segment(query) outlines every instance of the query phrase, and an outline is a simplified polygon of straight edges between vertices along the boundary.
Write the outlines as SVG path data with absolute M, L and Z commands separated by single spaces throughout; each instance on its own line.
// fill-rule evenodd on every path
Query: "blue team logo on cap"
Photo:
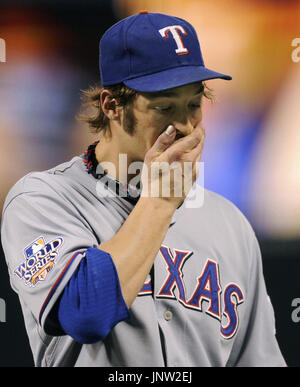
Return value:
M 40 281 L 44 281 L 49 273 L 53 268 L 56 259 L 58 254 L 58 251 L 61 246 L 63 242 L 63 238 L 59 237 L 58 238 L 46 243 L 44 237 L 41 236 L 37 239 L 31 243 L 24 249 L 24 253 L 25 261 L 15 269 L 14 273 L 20 278 L 24 280 L 26 285 L 34 286 Z

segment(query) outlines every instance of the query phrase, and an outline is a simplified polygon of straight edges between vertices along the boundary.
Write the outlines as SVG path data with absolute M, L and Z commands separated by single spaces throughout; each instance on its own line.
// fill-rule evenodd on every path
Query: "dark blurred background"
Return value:
M 216 0 L 212 2 L 197 0 L 88 0 L 2 1 L 0 3 L 0 39 L 4 39 L 6 48 L 5 62 L 0 60 L 0 211 L 8 191 L 16 181 L 30 171 L 47 169 L 83 152 L 95 138 L 74 118 L 80 107 L 80 90 L 99 82 L 98 55 L 99 40 L 104 31 L 118 20 L 142 10 L 167 13 L 184 18 L 194 25 L 198 34 L 206 65 L 211 68 L 234 76 L 232 81 L 209 81 L 208 85 L 215 91 L 216 103 L 204 105 L 203 119 L 207 135 L 203 158 L 205 165 L 205 187 L 225 196 L 241 209 L 255 229 L 261 247 L 266 284 L 275 310 L 277 335 L 282 352 L 289 366 L 300 366 L 300 322 L 292 316 L 292 302 L 300 297 L 300 122 L 300 55 L 293 55 L 292 41 L 300 36 L 300 2 L 285 0 Z M 0 248 L 0 297 L 5 303 L 5 313 L 0 320 L 0 366 L 34 366 L 17 297 L 10 288 L 5 259 Z

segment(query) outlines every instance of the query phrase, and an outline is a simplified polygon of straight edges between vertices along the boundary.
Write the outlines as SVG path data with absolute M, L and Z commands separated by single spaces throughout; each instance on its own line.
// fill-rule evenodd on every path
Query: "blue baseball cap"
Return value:
M 140 13 L 126 18 L 115 24 L 105 32 L 100 41 L 100 70 L 102 85 L 107 86 L 123 83 L 128 87 L 139 92 L 158 92 L 196 82 L 219 78 L 231 81 L 232 77 L 212 70 L 205 67 L 199 43 L 196 32 L 192 25 L 183 19 L 159 13 L 149 13 L 145 10 Z

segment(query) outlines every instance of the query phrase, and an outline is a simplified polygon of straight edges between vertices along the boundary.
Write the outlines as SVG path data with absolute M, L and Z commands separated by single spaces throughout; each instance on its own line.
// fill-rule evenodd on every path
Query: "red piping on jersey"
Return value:
M 57 288 L 59 284 L 63 278 L 67 270 L 78 254 L 82 254 L 85 252 L 83 251 L 79 251 L 75 253 L 74 253 L 71 258 L 67 263 L 62 271 L 60 275 L 52 287 L 49 293 L 44 302 L 40 311 L 39 318 L 39 322 L 41 326 L 41 322 L 42 316 L 50 300 Z
M 98 164 L 95 154 L 95 149 L 99 141 L 96 141 L 90 145 L 89 146 L 87 150 L 85 151 L 83 160 L 89 174 L 90 173 L 91 173 L 93 169 L 96 171 L 97 164 Z

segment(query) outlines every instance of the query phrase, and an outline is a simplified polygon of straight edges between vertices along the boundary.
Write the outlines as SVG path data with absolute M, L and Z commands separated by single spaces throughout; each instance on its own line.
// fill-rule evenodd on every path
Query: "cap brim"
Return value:
M 126 80 L 123 83 L 128 87 L 134 90 L 141 92 L 157 92 L 166 90 L 182 86 L 193 83 L 207 80 L 221 78 L 219 79 L 230 80 L 233 78 L 228 75 L 213 71 L 202 66 L 182 66 L 147 75 L 142 76 L 137 78 Z

